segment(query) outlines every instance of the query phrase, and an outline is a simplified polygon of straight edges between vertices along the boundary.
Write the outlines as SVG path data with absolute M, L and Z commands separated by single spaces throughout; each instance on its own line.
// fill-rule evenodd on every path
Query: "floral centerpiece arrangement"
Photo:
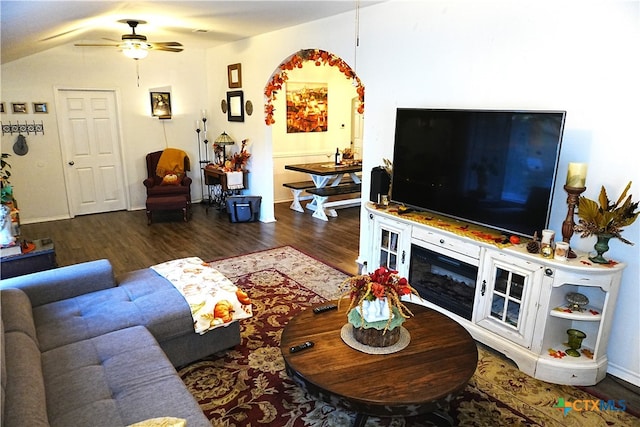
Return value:
M 241 144 L 241 148 L 239 152 L 235 153 L 225 164 L 225 171 L 242 171 L 245 167 L 251 155 L 246 148 L 247 142 L 248 144 L 248 139 L 244 139 Z
M 406 278 L 399 277 L 396 271 L 381 266 L 372 273 L 350 277 L 343 282 L 342 287 L 348 288 L 343 297 L 349 296 L 350 304 L 347 311 L 349 323 L 353 325 L 355 338 L 362 342 L 359 338 L 362 332 L 355 332 L 365 329 L 371 331 L 364 344 L 376 346 L 392 345 L 399 338 L 398 327 L 407 319 L 414 315 L 401 301 L 402 296 L 411 294 L 418 295 L 417 291 L 411 287 Z M 391 330 L 397 338 L 389 340 L 381 337 Z
M 579 200 L 578 209 L 579 223 L 574 226 L 574 231 L 580 233 L 581 237 L 587 237 L 594 235 L 598 237 L 601 248 L 596 242 L 596 250 L 599 255 L 590 259 L 595 262 L 604 263 L 609 262 L 602 257 L 602 254 L 608 250 L 608 240 L 612 238 L 617 238 L 625 244 L 633 245 L 633 243 L 621 236 L 624 227 L 633 224 L 640 214 L 640 211 L 637 211 L 639 202 L 632 202 L 632 194 L 627 195 L 631 186 L 631 180 L 615 203 L 609 200 L 607 193 L 603 185 L 597 202 L 581 195 Z

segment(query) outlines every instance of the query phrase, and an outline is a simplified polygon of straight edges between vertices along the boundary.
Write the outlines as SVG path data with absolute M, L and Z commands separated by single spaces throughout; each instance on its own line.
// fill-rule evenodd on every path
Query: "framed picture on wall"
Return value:
M 237 122 L 244 122 L 244 106 L 243 91 L 228 91 L 227 94 L 227 111 L 228 121 Z
M 27 112 L 27 103 L 22 102 L 20 103 L 12 103 L 12 112 L 15 114 L 26 114 Z
M 228 65 L 228 88 L 242 88 L 241 63 L 234 64 Z
M 287 120 L 287 133 L 327 132 L 328 128 L 328 83 L 303 83 L 287 82 L 286 86 Z
M 153 117 L 157 117 L 161 119 L 171 119 L 172 114 L 171 109 L 171 100 L 169 92 L 150 92 L 151 109 Z
M 48 108 L 47 103 L 41 102 L 43 103 L 35 103 L 34 101 L 33 106 L 34 113 L 48 113 Z

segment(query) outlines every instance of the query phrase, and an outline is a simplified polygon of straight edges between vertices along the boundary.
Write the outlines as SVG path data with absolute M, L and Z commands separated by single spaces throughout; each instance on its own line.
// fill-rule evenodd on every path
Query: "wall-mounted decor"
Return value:
M 244 122 L 244 106 L 243 91 L 228 91 L 227 94 L 227 115 L 228 121 L 239 122 Z
M 228 108 L 226 99 L 222 99 L 224 100 L 221 100 L 221 110 L 225 115 L 227 112 L 227 108 Z
M 292 55 L 279 66 L 266 87 L 264 93 L 266 100 L 264 108 L 265 114 L 265 124 L 270 125 L 275 123 L 274 115 L 275 109 L 273 105 L 276 95 L 283 87 L 288 78 L 289 71 L 297 68 L 301 68 L 307 61 L 318 66 L 327 65 L 338 68 L 347 78 L 351 79 L 358 95 L 359 104 L 357 110 L 359 114 L 364 114 L 364 95 L 365 89 L 360 79 L 352 68 L 343 60 L 339 57 L 327 51 L 316 49 L 303 49 Z
M 171 119 L 171 107 L 170 92 L 150 92 L 151 108 L 153 118 L 154 117 L 158 117 L 161 119 Z
M 242 88 L 241 63 L 234 64 L 228 65 L 228 88 Z
M 327 122 L 328 116 L 328 83 L 296 83 L 288 82 L 286 89 L 287 113 L 287 133 L 314 132 L 326 132 L 328 128 Z
M 34 113 L 48 113 L 48 107 L 47 103 L 41 102 L 43 103 L 35 103 L 34 101 L 33 106 Z
M 251 116 L 253 112 L 253 105 L 251 101 L 249 100 L 247 100 L 245 104 L 245 110 L 248 115 Z
M 0 113 L 4 113 L 6 112 L 5 108 L 5 104 L 4 102 L 0 102 Z
M 31 123 L 26 122 L 22 123 L 18 122 L 13 124 L 10 120 L 8 123 L 9 124 L 1 123 L 2 135 L 9 134 L 19 133 L 17 134 L 25 133 L 28 135 L 32 133 L 36 135 L 39 133 L 44 135 L 44 129 L 43 122 L 37 123 L 34 121 Z
M 27 103 L 12 103 L 12 109 L 13 113 L 18 114 L 26 114 L 27 112 Z

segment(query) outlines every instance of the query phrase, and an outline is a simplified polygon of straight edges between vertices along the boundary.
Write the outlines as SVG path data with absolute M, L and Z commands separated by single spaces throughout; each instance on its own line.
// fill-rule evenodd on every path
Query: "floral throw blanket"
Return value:
M 203 334 L 210 330 L 227 324 L 235 320 L 248 318 L 252 316 L 252 307 L 250 299 L 246 292 L 239 288 L 221 273 L 208 265 L 196 256 L 182 259 L 174 260 L 149 267 L 172 283 L 185 298 L 189 304 L 193 315 L 195 332 Z

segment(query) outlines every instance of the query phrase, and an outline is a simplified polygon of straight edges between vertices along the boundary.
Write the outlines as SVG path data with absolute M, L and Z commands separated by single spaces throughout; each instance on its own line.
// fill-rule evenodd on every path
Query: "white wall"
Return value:
M 395 109 L 399 107 L 558 109 L 567 110 L 567 120 L 550 225 L 559 234 L 567 209 L 563 186 L 568 162 L 589 162 L 586 196 L 596 198 L 602 184 L 616 197 L 630 179 L 634 181 L 634 200 L 640 199 L 640 172 L 632 148 L 640 136 L 635 124 L 640 114 L 640 65 L 640 14 L 637 2 L 515 2 L 508 0 L 481 2 L 441 0 L 418 2 L 394 0 L 360 11 L 360 46 L 357 50 L 357 73 L 366 87 L 363 170 L 367 171 L 393 156 Z M 254 38 L 208 51 L 209 69 L 240 61 L 251 76 L 247 91 L 256 104 L 272 72 L 285 57 L 301 49 L 312 47 L 330 51 L 354 65 L 354 13 L 336 17 Z M 608 256 L 627 263 L 616 311 L 609 349 L 609 372 L 640 386 L 640 319 L 636 309 L 640 305 L 638 260 L 640 256 L 638 246 L 629 246 L 613 241 Z M 267 163 L 274 153 L 270 134 L 261 123 L 253 122 L 242 130 L 263 136 L 260 156 L 265 158 L 260 174 L 264 179 L 261 188 L 268 193 L 273 187 L 271 167 Z M 640 245 L 640 224 L 639 220 L 625 231 L 624 236 Z M 577 249 L 590 250 L 596 240 L 573 236 L 572 243 Z M 369 230 L 363 225 L 360 236 L 361 255 L 366 254 L 370 241 Z M 220 98 L 225 88 L 209 84 L 215 98 Z M 369 182 L 366 172 L 362 194 L 369 194 Z M 210 82 L 216 80 L 215 73 L 209 73 Z M 362 225 L 367 224 L 363 212 Z
M 11 181 L 20 208 L 21 222 L 26 223 L 68 218 L 70 214 L 67 202 L 63 171 L 65 165 L 60 147 L 54 94 L 57 88 L 84 89 L 111 89 L 117 91 L 120 103 L 122 148 L 130 209 L 142 209 L 145 203 L 145 189 L 141 182 L 146 177 L 145 154 L 170 146 L 185 150 L 192 161 L 192 170 L 189 175 L 193 178 L 192 197 L 197 201 L 201 196 L 195 123 L 206 103 L 206 83 L 204 61 L 204 50 L 186 50 L 180 53 L 153 52 L 146 59 L 136 62 L 125 57 L 115 49 L 103 48 L 81 48 L 68 45 L 2 65 L 1 98 L 9 108 L 12 101 L 29 102 L 29 115 L 3 114 L 1 120 L 5 123 L 25 120 L 43 122 L 45 135 L 27 135 L 29 151 L 24 157 L 13 154 L 12 147 L 17 135 L 2 135 L 2 151 L 12 154 L 8 160 L 11 165 L 12 177 Z M 168 88 L 172 92 L 172 120 L 161 120 L 151 117 L 149 91 L 153 88 Z M 49 114 L 33 114 L 31 102 L 48 102 Z M 137 75 L 136 64 L 139 68 L 139 88 Z
M 602 184 L 616 197 L 630 179 L 635 200 L 640 199 L 640 170 L 634 150 L 640 135 L 636 125 L 640 112 L 640 14 L 638 1 L 492 1 L 446 0 L 414 1 L 393 0 L 360 10 L 360 38 L 356 71 L 366 88 L 363 170 L 367 171 L 393 155 L 395 108 L 400 107 L 559 109 L 568 111 L 558 180 L 550 225 L 558 234 L 566 212 L 566 196 L 561 188 L 569 161 L 589 162 L 586 197 L 596 198 Z M 354 66 L 354 12 L 207 50 L 203 68 L 201 51 L 151 56 L 140 62 L 141 88 L 136 87 L 134 64 L 118 56 L 70 47 L 47 52 L 2 66 L 2 101 L 52 101 L 53 86 L 115 88 L 120 89 L 126 166 L 132 208 L 143 204 L 144 153 L 163 146 L 165 132 L 169 141 L 197 157 L 193 124 L 202 108 L 210 110 L 210 134 L 215 136 L 224 129 L 238 141 L 248 138 L 251 144 L 250 193 L 263 196 L 262 221 L 273 221 L 274 180 L 272 128 L 264 125 L 264 87 L 282 60 L 301 49 L 317 48 L 332 52 Z M 14 181 L 25 219 L 53 218 L 67 215 L 66 201 L 61 200 L 62 167 L 54 112 L 45 118 L 46 135 L 30 138 L 31 153 L 23 158 L 12 157 Z M 631 247 L 614 240 L 607 255 L 627 263 L 614 320 L 609 349 L 609 372 L 640 386 L 640 316 L 636 315 L 640 300 L 640 220 L 625 230 L 624 236 L 637 244 Z M 219 107 L 227 91 L 226 66 L 242 62 L 244 96 L 254 103 L 255 112 L 242 123 L 227 122 Z M 148 87 L 172 86 L 176 117 L 165 125 L 148 116 Z M 595 241 L 573 236 L 572 245 L 588 251 Z M 366 253 L 369 242 L 368 228 L 362 226 L 360 238 L 361 255 Z M 2 137 L 2 152 L 9 150 L 14 138 Z M 362 194 L 369 195 L 369 181 L 366 171 Z M 194 198 L 200 195 L 199 186 L 194 187 Z M 3 121 L 13 117 L 5 113 Z

